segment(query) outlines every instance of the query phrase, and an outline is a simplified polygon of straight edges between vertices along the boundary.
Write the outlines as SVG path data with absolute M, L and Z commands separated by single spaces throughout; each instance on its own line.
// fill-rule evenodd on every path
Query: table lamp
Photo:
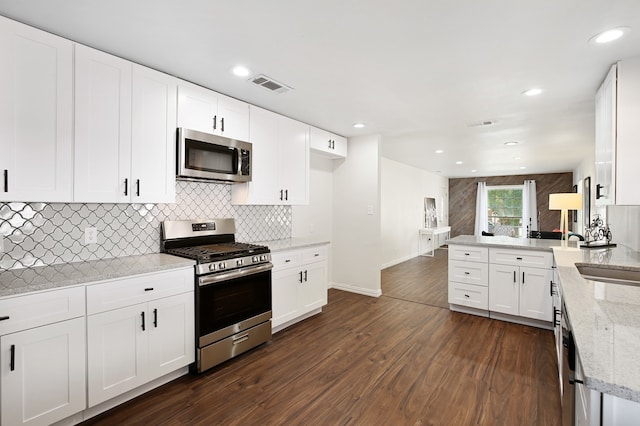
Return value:
M 568 230 L 568 210 L 575 210 L 582 209 L 582 194 L 574 193 L 558 193 L 549 195 L 549 210 L 561 210 L 561 215 L 560 230 L 562 234 L 562 240 L 567 242 Z

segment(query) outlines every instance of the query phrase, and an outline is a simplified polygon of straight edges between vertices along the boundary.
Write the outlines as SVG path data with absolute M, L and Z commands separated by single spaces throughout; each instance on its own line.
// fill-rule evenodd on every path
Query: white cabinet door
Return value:
M 595 129 L 595 158 L 596 164 L 595 189 L 596 191 L 595 204 L 599 206 L 602 205 L 615 204 L 615 198 L 616 182 L 615 178 L 616 172 L 615 166 L 616 138 L 616 125 L 617 65 L 613 65 L 596 95 L 595 102 L 596 106 Z
M 278 130 L 279 154 L 280 158 L 278 170 L 280 175 L 279 183 L 280 191 L 284 191 L 284 195 L 281 203 L 294 205 L 308 204 L 309 200 L 308 194 L 309 178 L 309 126 L 286 117 L 280 116 Z
M 640 205 L 640 192 L 637 187 L 637 183 L 640 179 L 640 168 L 637 163 L 640 153 L 640 145 L 637 138 L 640 133 L 640 123 L 638 119 L 640 111 L 640 57 L 635 57 L 623 60 L 618 65 L 617 103 L 616 120 L 617 124 L 616 133 L 617 140 L 615 145 L 616 153 L 615 184 L 615 203 L 619 205 Z
M 347 142 L 346 138 L 331 133 L 311 126 L 310 131 L 310 148 L 315 152 L 322 156 L 334 159 L 342 158 L 346 158 L 347 154 Z
M 243 141 L 249 141 L 249 104 L 223 95 L 218 95 L 217 113 L 219 122 L 217 133 L 226 137 Z
M 85 318 L 81 317 L 23 331 L 0 337 L 1 381 L 1 424 L 6 425 L 49 425 L 81 411 L 86 408 L 85 388 Z
M 150 320 L 148 327 L 149 333 L 149 365 L 152 370 L 151 375 L 157 377 L 164 375 L 193 362 L 195 357 L 194 304 L 194 293 L 191 292 L 157 300 L 149 303 L 148 313 Z
M 131 201 L 137 203 L 175 203 L 176 111 L 177 79 L 151 69 L 134 64 L 133 70 L 132 117 L 131 182 Z
M 0 201 L 69 202 L 73 201 L 73 45 L 70 41 L 1 17 L 0 18 L 0 108 Z
M 272 290 L 272 327 L 276 327 L 299 316 L 298 299 L 298 288 L 300 285 L 301 275 L 300 277 L 301 269 L 297 268 L 293 268 L 279 271 L 273 273 Z
M 225 96 L 202 87 L 184 82 L 179 85 L 178 94 L 178 126 L 203 132 L 227 137 L 244 141 L 249 141 L 249 105 L 244 102 Z
M 299 303 L 302 309 L 307 312 L 321 307 L 327 304 L 327 261 L 305 265 L 303 273 L 303 282 L 299 287 Z
M 549 269 L 531 268 L 521 267 L 519 273 L 520 284 L 519 311 L 520 316 L 546 321 L 552 321 L 553 314 L 552 310 L 553 304 L 550 289 L 553 271 Z
M 88 392 L 88 405 L 91 407 L 119 395 L 140 385 L 147 381 L 146 373 L 148 358 L 148 339 L 146 330 L 151 323 L 146 312 L 147 304 L 139 304 L 94 315 L 87 316 Z M 142 329 L 144 317 L 144 330 Z
M 518 315 L 519 307 L 519 288 L 518 267 L 503 265 L 499 265 L 489 264 L 489 311 L 499 312 L 512 315 Z
M 112 203 L 129 202 L 128 187 L 131 168 L 131 78 L 132 64 L 128 61 L 82 45 L 75 46 L 75 137 L 74 176 L 74 202 L 107 202 Z

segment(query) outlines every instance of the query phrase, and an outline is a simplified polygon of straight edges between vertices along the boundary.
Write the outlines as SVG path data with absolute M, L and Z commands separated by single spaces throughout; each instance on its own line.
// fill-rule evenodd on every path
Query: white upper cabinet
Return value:
M 0 17 L 0 136 L 0 201 L 67 202 L 72 201 L 73 167 L 73 98 L 73 42 L 4 18 Z
M 596 180 L 595 185 L 596 205 L 640 205 L 640 193 L 635 186 L 640 179 L 640 170 L 637 166 L 636 159 L 640 154 L 640 146 L 637 142 L 637 138 L 640 133 L 640 121 L 638 121 L 638 112 L 640 108 L 640 56 L 616 63 L 611 69 L 596 95 Z
M 131 176 L 132 180 L 131 201 L 138 203 L 175 203 L 176 147 L 176 137 L 177 79 L 173 77 L 145 67 L 133 64 L 132 120 Z
M 83 45 L 76 45 L 75 112 L 75 157 L 74 202 L 148 203 L 175 202 L 175 146 L 177 79 Z
M 250 140 L 252 144 L 252 181 L 244 184 L 236 184 L 232 186 L 232 204 L 282 205 L 308 204 L 309 166 L 309 126 L 302 123 L 280 115 L 251 105 Z
M 347 139 L 345 138 L 314 127 L 310 127 L 310 148 L 318 154 L 333 159 L 346 158 L 347 154 Z
M 75 157 L 74 200 L 80 202 L 128 202 L 130 198 L 128 187 L 131 170 L 131 70 L 132 64 L 128 61 L 82 45 L 76 45 L 75 58 Z
M 227 137 L 243 141 L 249 141 L 249 105 L 244 102 L 231 98 L 196 85 L 185 82 L 180 82 L 178 93 L 178 126 L 203 132 Z

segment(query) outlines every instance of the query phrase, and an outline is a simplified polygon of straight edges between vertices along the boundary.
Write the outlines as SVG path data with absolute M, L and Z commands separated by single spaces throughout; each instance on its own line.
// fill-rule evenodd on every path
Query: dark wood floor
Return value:
M 330 289 L 329 302 L 323 313 L 277 333 L 271 342 L 198 376 L 185 376 L 87 422 L 96 425 L 389 425 L 558 425 L 561 421 L 552 332 L 453 312 L 446 309 L 387 296 L 375 298 Z M 402 264 L 383 274 L 383 288 L 392 285 L 390 275 L 401 274 Z M 410 262 L 406 268 L 420 267 Z

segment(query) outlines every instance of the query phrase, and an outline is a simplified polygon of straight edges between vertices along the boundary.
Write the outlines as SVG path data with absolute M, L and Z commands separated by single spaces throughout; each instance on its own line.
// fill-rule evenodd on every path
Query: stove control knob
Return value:
M 226 267 L 226 263 L 224 262 L 220 262 L 218 265 L 218 269 L 225 269 Z
M 211 263 L 208 267 L 209 271 L 215 271 L 216 267 L 215 269 L 215 264 Z
M 243 261 L 244 260 L 240 259 L 236 261 L 236 266 L 240 267 L 241 266 L 243 265 Z
M 260 261 L 259 260 L 258 256 L 253 256 L 252 259 L 252 263 L 256 263 Z
M 261 261 L 266 261 L 267 259 L 266 255 L 261 255 L 260 258 Z

